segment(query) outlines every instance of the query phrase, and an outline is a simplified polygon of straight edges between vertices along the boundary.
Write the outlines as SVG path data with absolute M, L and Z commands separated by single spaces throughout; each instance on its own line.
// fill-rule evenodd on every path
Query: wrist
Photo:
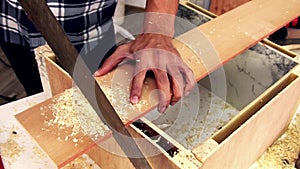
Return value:
M 142 33 L 147 33 L 160 34 L 172 38 L 174 35 L 175 29 L 174 31 L 175 16 L 171 14 L 162 13 L 148 12 L 145 15 L 145 16 Z

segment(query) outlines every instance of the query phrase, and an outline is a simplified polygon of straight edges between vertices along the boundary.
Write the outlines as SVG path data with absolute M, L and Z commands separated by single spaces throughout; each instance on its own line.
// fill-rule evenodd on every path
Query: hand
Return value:
M 132 81 L 130 97 L 130 101 L 134 104 L 138 102 L 141 96 L 143 82 L 144 82 L 147 71 L 151 71 L 154 73 L 157 86 L 160 91 L 158 109 L 159 112 L 165 112 L 169 104 L 172 105 L 179 101 L 182 96 L 189 94 L 195 85 L 194 75 L 192 71 L 182 60 L 178 52 L 173 46 L 171 37 L 158 34 L 146 33 L 138 36 L 137 39 L 126 44 L 119 46 L 116 50 L 103 64 L 99 70 L 95 72 L 95 76 L 101 76 L 109 72 L 125 59 L 128 59 L 136 61 L 134 73 L 134 77 Z

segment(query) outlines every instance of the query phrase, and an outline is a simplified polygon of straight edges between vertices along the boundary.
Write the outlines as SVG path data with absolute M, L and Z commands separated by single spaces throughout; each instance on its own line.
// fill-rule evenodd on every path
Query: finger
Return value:
M 141 96 L 142 92 L 142 88 L 146 75 L 146 74 L 150 67 L 149 65 L 151 65 L 151 60 L 149 59 L 142 59 L 144 58 L 148 58 L 153 55 L 153 52 L 150 50 L 144 50 L 146 49 L 133 53 L 133 57 L 135 58 L 136 62 L 134 73 L 134 77 L 133 77 L 131 85 L 130 100 L 132 104 L 136 104 L 139 100 Z
M 184 89 L 184 94 L 185 96 L 189 95 L 189 94 L 193 89 L 195 87 L 196 83 L 195 77 L 193 72 L 188 66 L 183 63 L 183 65 L 181 67 L 181 72 L 183 75 L 185 83 L 186 83 Z
M 129 48 L 129 44 L 124 44 L 126 45 L 119 46 L 113 54 L 107 58 L 103 64 L 94 74 L 94 76 L 101 76 L 108 73 L 109 72 L 114 68 L 126 58 L 130 56 Z
M 147 70 L 145 70 L 135 73 L 136 74 L 133 78 L 131 86 L 130 99 L 130 100 L 132 104 L 136 104 L 139 100 L 141 96 L 142 92 L 142 88 L 143 84 L 146 74 Z
M 174 68 L 172 69 L 173 68 L 169 69 L 168 68 L 169 76 L 170 80 L 171 78 L 171 87 L 173 95 L 172 94 L 171 103 L 169 104 L 173 105 L 177 103 L 181 98 L 184 92 L 185 83 L 183 78 L 181 72 Z
M 162 113 L 164 113 L 165 112 L 167 108 L 170 103 L 171 99 L 171 92 L 169 79 L 166 71 L 154 69 L 153 71 L 155 75 L 155 78 L 158 89 L 160 90 L 159 97 L 158 111 Z

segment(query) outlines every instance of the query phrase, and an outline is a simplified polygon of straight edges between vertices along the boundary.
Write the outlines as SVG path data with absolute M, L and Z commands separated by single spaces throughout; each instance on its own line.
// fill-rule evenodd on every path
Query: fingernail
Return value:
M 133 96 L 131 100 L 132 103 L 134 104 L 138 103 L 139 99 L 138 96 Z
M 159 111 L 160 113 L 164 113 L 166 111 L 166 107 L 162 107 L 158 109 L 160 110 Z
M 94 76 L 97 76 L 95 77 L 100 76 L 100 74 L 97 70 L 94 74 Z

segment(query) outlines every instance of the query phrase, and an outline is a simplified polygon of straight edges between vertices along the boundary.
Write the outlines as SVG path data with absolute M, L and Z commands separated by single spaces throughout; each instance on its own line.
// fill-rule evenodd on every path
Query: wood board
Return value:
M 173 43 L 180 53 L 186 63 L 191 67 L 195 74 L 196 79 L 199 80 L 237 55 L 262 39 L 283 25 L 298 16 L 300 6 L 299 1 L 291 1 L 290 5 L 284 5 L 287 4 L 278 0 L 268 1 L 257 0 L 246 5 L 242 8 L 238 8 L 206 24 L 202 25 L 198 28 L 188 32 L 175 39 Z M 122 118 L 125 124 L 128 125 L 154 108 L 157 103 L 157 99 L 152 92 L 156 87 L 155 82 L 151 79 L 147 79 L 143 89 L 143 95 L 139 104 L 133 106 L 128 102 L 129 88 L 124 88 L 119 91 L 120 87 L 125 86 L 130 82 L 131 77 L 130 73 L 134 69 L 129 65 L 124 64 L 105 76 L 97 78 L 98 83 L 104 90 L 114 93 L 110 89 L 116 90 L 113 97 L 117 96 L 118 100 L 112 101 L 114 107 L 128 113 Z M 65 148 L 65 145 L 60 145 L 61 150 L 59 154 L 70 154 L 72 158 L 63 158 L 56 152 L 52 150 L 53 146 L 48 145 L 49 140 L 46 136 L 41 138 L 43 141 L 37 140 L 38 143 L 46 147 L 46 152 L 55 162 L 57 166 L 61 166 L 74 157 L 78 156 L 85 151 L 94 145 L 87 137 L 86 144 L 81 151 L 76 151 Z M 38 111 L 31 111 L 39 109 L 41 105 L 38 105 L 33 108 L 18 115 L 16 117 L 35 139 L 39 137 L 41 128 L 40 124 L 32 126 L 32 122 L 39 123 L 43 123 L 42 119 L 38 118 L 39 114 Z M 218 60 L 208 58 L 208 62 L 201 61 L 198 55 L 201 51 L 198 50 L 204 46 L 195 38 L 195 32 L 200 33 L 201 37 L 203 34 L 206 38 L 205 41 L 209 41 L 209 49 L 213 48 Z M 265 11 L 269 12 L 275 10 L 279 13 L 284 13 L 288 11 L 284 18 L 278 19 L 275 15 L 270 16 L 262 14 Z M 276 5 L 265 5 L 260 8 L 257 13 L 251 13 L 256 5 L 270 3 Z M 236 23 L 239 21 L 235 16 L 241 16 L 243 21 L 245 17 L 245 22 Z M 262 18 L 257 24 L 256 18 Z M 109 94 L 108 99 L 113 99 Z M 44 104 L 50 104 L 50 101 Z M 233 25 L 228 27 L 225 25 Z M 201 54 L 205 56 L 206 53 Z M 253 27 L 259 25 L 258 27 Z M 209 52 L 210 50 L 205 50 Z
M 47 72 L 51 72 L 52 73 L 48 73 L 48 76 L 51 90 L 52 96 L 54 96 L 61 93 L 66 89 L 72 88 L 73 82 L 70 75 L 63 70 L 63 69 L 58 66 L 51 66 L 56 64 L 55 63 L 55 62 L 50 59 L 46 57 L 45 62 L 47 70 Z
M 60 128 L 57 123 L 52 123 L 54 119 L 52 105 L 55 104 L 55 100 L 63 94 L 62 93 L 32 107 L 21 113 L 16 115 L 16 117 L 21 124 L 30 134 L 33 138 L 52 160 L 59 169 L 81 155 L 89 149 L 95 146 L 97 144 L 89 136 L 80 131 L 77 134 L 77 129 L 74 133 L 73 126 L 66 127 L 66 125 L 59 124 L 65 127 L 62 128 Z M 102 136 L 98 137 L 98 141 L 102 141 L 112 136 L 109 130 Z

